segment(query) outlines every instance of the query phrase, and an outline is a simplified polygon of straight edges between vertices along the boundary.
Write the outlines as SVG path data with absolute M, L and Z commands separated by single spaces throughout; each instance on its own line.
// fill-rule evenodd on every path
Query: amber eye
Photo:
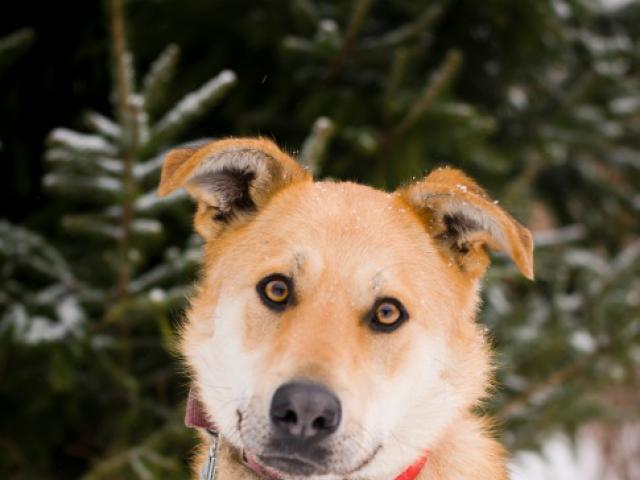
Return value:
M 397 306 L 388 302 L 386 302 L 379 305 L 376 310 L 376 320 L 380 323 L 386 325 L 391 325 L 397 322 L 401 317 L 401 312 Z
M 402 304 L 397 300 L 393 298 L 383 298 L 376 301 L 369 316 L 369 325 L 373 330 L 385 332 L 391 332 L 400 326 L 408 317 L 406 310 Z
M 264 278 L 258 283 L 257 288 L 258 293 L 264 304 L 275 310 L 282 310 L 290 301 L 292 293 L 291 279 L 281 274 L 275 274 Z
M 265 285 L 265 296 L 270 300 L 277 303 L 281 303 L 287 300 L 289 293 L 288 285 L 284 281 L 280 280 L 272 280 Z

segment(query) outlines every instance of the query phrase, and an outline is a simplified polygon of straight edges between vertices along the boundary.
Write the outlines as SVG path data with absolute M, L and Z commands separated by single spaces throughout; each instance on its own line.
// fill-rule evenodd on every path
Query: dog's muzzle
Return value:
M 322 460 L 328 453 L 322 446 L 322 439 L 326 439 L 338 430 L 341 419 L 341 406 L 338 398 L 324 386 L 308 382 L 291 382 L 280 387 L 273 396 L 270 412 L 274 428 L 277 432 L 271 439 L 271 448 L 257 458 L 245 450 L 241 451 L 243 463 L 260 478 L 272 480 L 282 479 L 280 473 L 301 476 L 315 475 L 327 473 Z M 216 463 L 220 442 L 220 436 L 215 424 L 209 420 L 195 390 L 189 392 L 185 420 L 185 425 L 206 431 L 211 436 L 207 462 L 203 465 L 200 480 L 215 480 Z M 426 462 L 427 451 L 420 457 L 394 480 L 415 480 L 422 470 Z

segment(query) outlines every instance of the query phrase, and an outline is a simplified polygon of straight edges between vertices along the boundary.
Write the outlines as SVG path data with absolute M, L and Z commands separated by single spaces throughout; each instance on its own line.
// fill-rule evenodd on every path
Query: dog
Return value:
M 161 197 L 183 187 L 197 203 L 193 227 L 205 240 L 202 272 L 181 330 L 181 351 L 193 377 L 195 397 L 204 418 L 203 445 L 194 463 L 194 478 L 314 480 L 426 480 L 507 479 L 506 450 L 492 437 L 491 421 L 473 412 L 492 382 L 491 350 L 483 328 L 475 322 L 481 280 L 490 261 L 486 249 L 505 251 L 525 277 L 533 279 L 533 245 L 531 233 L 491 199 L 483 189 L 461 171 L 445 167 L 389 193 L 351 182 L 314 181 L 309 173 L 271 141 L 263 138 L 230 138 L 195 148 L 174 149 L 165 156 L 158 193 Z

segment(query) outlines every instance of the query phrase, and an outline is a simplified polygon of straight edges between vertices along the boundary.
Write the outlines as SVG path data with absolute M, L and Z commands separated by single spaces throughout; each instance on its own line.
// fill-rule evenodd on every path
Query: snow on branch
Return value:
M 319 117 L 314 123 L 310 135 L 304 141 L 299 159 L 300 164 L 311 171 L 314 174 L 318 173 L 319 168 L 319 164 L 323 157 L 328 143 L 333 133 L 334 129 L 332 121 L 326 117 Z
M 237 79 L 236 74 L 229 70 L 225 70 L 206 83 L 199 89 L 187 95 L 157 123 L 154 129 L 153 136 L 156 141 L 169 140 L 174 137 L 190 123 L 201 115 L 227 92 L 236 83 Z
M 105 137 L 113 139 L 120 139 L 122 135 L 122 130 L 119 125 L 107 117 L 97 112 L 88 112 L 84 118 L 87 125 L 97 133 Z
M 103 137 L 99 135 L 94 135 L 86 134 L 63 128 L 57 128 L 52 131 L 48 138 L 49 142 L 53 145 L 65 147 L 71 150 L 88 154 L 111 156 L 117 155 L 117 148 Z
M 98 196 L 112 198 L 116 198 L 122 191 L 122 183 L 120 180 L 104 176 L 91 177 L 83 175 L 77 175 L 62 173 L 50 173 L 44 176 L 43 182 L 45 187 L 61 193 L 76 196 L 80 195 L 84 196 L 93 197 Z
M 145 109 L 148 110 L 158 104 L 164 95 L 167 86 L 173 76 L 180 54 L 180 50 L 178 46 L 174 44 L 170 44 L 153 63 L 149 71 L 143 80 L 143 89 L 142 94 L 144 98 Z

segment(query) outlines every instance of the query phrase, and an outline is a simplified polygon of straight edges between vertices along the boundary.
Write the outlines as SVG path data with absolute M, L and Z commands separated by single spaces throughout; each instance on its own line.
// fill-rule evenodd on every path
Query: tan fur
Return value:
M 353 183 L 314 182 L 292 159 L 267 140 L 228 139 L 191 152 L 180 150 L 168 156 L 159 190 L 164 195 L 184 185 L 200 204 L 194 226 L 207 240 L 201 279 L 188 311 L 182 334 L 182 350 L 206 409 L 220 429 L 226 445 L 220 461 L 219 480 L 256 478 L 254 474 L 237 462 L 237 449 L 260 451 L 269 436 L 268 405 L 275 388 L 290 379 L 307 378 L 327 385 L 342 399 L 343 421 L 331 444 L 330 464 L 333 474 L 308 479 L 391 480 L 427 449 L 428 461 L 419 478 L 423 480 L 507 479 L 504 449 L 492 438 L 486 421 L 469 413 L 484 395 L 491 377 L 490 354 L 482 329 L 475 322 L 480 279 L 489 261 L 484 248 L 503 249 L 529 279 L 533 277 L 532 243 L 530 233 L 490 199 L 478 185 L 458 170 L 442 169 L 391 194 Z M 233 166 L 239 151 L 251 157 L 238 162 L 257 173 L 249 191 L 256 208 L 233 213 L 223 225 L 211 217 L 211 209 L 226 208 L 226 190 L 219 180 L 188 187 L 199 171 L 218 172 L 221 164 Z M 392 333 L 373 333 L 363 322 L 364 315 L 378 296 L 398 297 L 410 314 L 409 320 Z M 294 277 L 297 303 L 281 313 L 270 312 L 259 300 L 254 285 L 272 272 Z

